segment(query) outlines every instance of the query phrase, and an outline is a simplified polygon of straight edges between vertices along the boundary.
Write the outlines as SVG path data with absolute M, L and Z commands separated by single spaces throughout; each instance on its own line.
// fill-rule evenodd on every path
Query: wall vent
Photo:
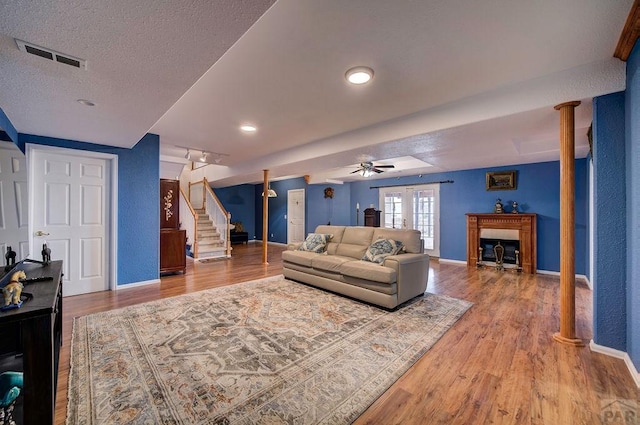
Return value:
M 21 51 L 35 55 L 46 59 L 65 64 L 81 69 L 87 70 L 87 61 L 73 56 L 62 53 L 40 46 L 17 39 L 15 39 L 18 47 Z

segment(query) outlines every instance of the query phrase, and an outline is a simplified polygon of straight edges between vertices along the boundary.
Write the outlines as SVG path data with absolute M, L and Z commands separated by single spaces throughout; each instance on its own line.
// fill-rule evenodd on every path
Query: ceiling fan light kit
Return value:
M 393 165 L 375 165 L 371 162 L 363 162 L 360 164 L 360 168 L 350 173 L 352 174 L 357 173 L 366 178 L 373 176 L 373 175 L 383 173 L 385 168 L 391 169 L 396 167 Z

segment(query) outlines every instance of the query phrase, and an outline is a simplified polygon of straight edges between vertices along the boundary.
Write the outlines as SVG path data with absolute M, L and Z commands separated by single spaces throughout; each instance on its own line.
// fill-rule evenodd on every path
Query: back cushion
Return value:
M 392 239 L 400 241 L 404 244 L 406 253 L 423 253 L 422 247 L 421 232 L 417 230 L 409 229 L 400 229 L 376 228 L 373 237 L 373 241 L 381 238 L 384 239 Z
M 372 241 L 373 234 L 375 228 L 371 227 L 346 227 L 340 244 L 337 248 L 337 255 L 351 257 L 360 260 Z
M 327 254 L 331 255 L 335 255 L 337 248 L 340 243 L 342 239 L 345 228 L 344 226 L 318 225 L 314 233 L 332 234 L 333 236 L 329 241 L 326 246 L 326 250 Z

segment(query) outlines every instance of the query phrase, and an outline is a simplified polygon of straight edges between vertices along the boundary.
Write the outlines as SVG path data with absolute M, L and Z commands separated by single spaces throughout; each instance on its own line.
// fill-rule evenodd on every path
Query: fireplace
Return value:
M 517 267 L 516 262 L 516 250 L 518 250 L 518 260 L 523 272 L 532 274 L 536 273 L 536 214 L 483 214 L 467 213 L 467 265 L 476 267 L 479 262 L 495 262 L 493 248 L 499 241 L 504 250 L 503 262 Z M 479 248 L 483 248 L 481 255 Z
M 520 242 L 517 240 L 506 240 L 485 238 L 481 238 L 479 248 L 482 248 L 482 254 L 481 261 L 486 262 L 495 263 L 497 259 L 494 248 L 498 245 L 503 246 L 503 253 L 501 261 L 505 264 L 510 264 L 518 267 L 520 263 L 519 255 L 520 249 Z

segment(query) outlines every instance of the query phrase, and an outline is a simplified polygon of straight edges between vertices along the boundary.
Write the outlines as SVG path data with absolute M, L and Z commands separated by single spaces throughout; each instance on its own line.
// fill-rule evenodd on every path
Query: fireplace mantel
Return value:
M 467 266 L 476 267 L 478 260 L 481 229 L 514 229 L 519 231 L 520 249 L 520 260 L 523 272 L 532 274 L 536 274 L 536 214 L 515 214 L 505 213 L 501 214 L 481 213 L 467 213 Z

